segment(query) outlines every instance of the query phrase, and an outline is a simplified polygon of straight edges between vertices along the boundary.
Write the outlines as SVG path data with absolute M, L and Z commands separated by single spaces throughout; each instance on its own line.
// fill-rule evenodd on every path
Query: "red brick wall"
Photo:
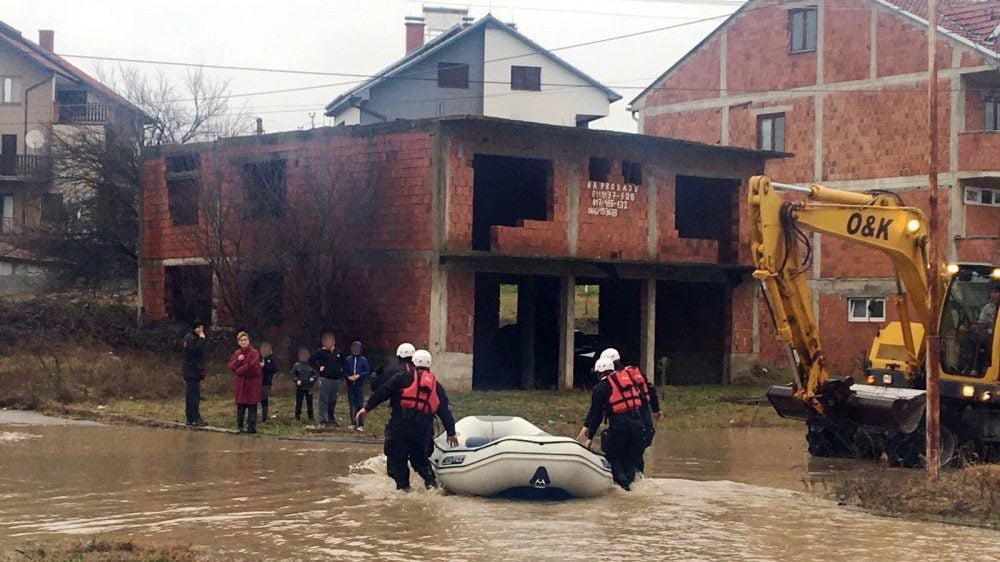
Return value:
M 981 132 L 977 133 L 963 133 L 959 135 L 959 168 L 964 171 L 994 171 L 1000 168 L 1000 132 Z
M 162 319 L 166 314 L 164 295 L 165 287 L 165 270 L 163 266 L 148 266 L 142 268 L 143 272 L 142 281 L 144 316 L 151 319 Z
M 871 44 L 870 21 L 872 5 L 869 0 L 837 0 L 835 4 L 828 4 L 824 14 L 824 83 L 831 83 L 843 81 L 867 79 L 870 73 L 870 62 Z M 881 49 L 881 41 L 877 48 Z
M 969 236 L 985 235 L 990 236 L 995 236 L 1000 235 L 1000 208 L 981 205 L 965 205 L 965 234 Z
M 758 115 L 772 113 L 784 113 L 786 122 L 785 129 L 785 152 L 794 153 L 788 158 L 769 160 L 766 166 L 766 173 L 777 181 L 788 182 L 805 182 L 813 180 L 815 110 L 812 96 L 805 98 L 797 98 L 735 107 L 730 109 L 730 143 L 735 146 L 757 148 Z M 787 111 L 781 108 L 791 106 L 791 110 Z
M 887 87 L 877 91 L 861 91 L 837 93 L 827 96 L 824 107 L 824 148 L 823 177 L 827 180 L 840 180 L 906 176 L 926 174 L 926 117 L 927 97 L 925 88 L 919 84 L 911 86 Z M 949 129 L 949 107 L 943 96 L 938 118 L 939 131 L 943 131 L 939 149 L 939 169 L 946 172 L 948 165 L 948 145 L 946 134 Z M 949 86 L 942 81 L 942 90 Z
M 333 328 L 340 337 L 341 343 L 357 339 L 372 349 L 393 350 L 401 341 L 409 341 L 419 348 L 428 347 L 431 276 L 431 260 L 398 260 L 379 262 L 368 261 L 360 257 L 355 261 L 346 262 L 350 272 L 343 282 L 340 293 L 343 299 Z
M 473 320 L 475 312 L 475 273 L 467 270 L 451 269 L 448 273 L 448 281 L 447 288 L 448 294 L 447 325 L 447 351 L 473 353 Z
M 918 24 L 903 17 L 880 10 L 877 23 L 877 68 L 879 77 L 885 76 L 926 72 L 928 48 L 926 30 Z M 938 46 L 937 58 L 942 66 L 949 66 L 951 59 L 951 45 L 945 40 L 940 40 Z
M 713 38 L 682 62 L 661 85 L 649 94 L 647 105 L 659 105 L 715 97 L 719 96 L 720 76 L 720 43 L 718 38 Z
M 754 8 L 731 23 L 727 29 L 727 89 L 734 93 L 771 91 L 805 86 L 816 83 L 816 52 L 789 53 L 788 10 L 782 6 L 765 7 L 765 2 L 758 2 Z M 760 53 L 767 53 L 766 57 L 761 57 Z
M 721 140 L 721 113 L 719 109 L 688 110 L 682 113 L 668 113 L 647 117 L 643 123 L 643 133 L 649 135 L 691 140 L 708 144 L 719 144 Z
M 876 334 L 883 324 L 879 323 L 847 322 L 848 310 L 847 297 L 831 294 L 821 294 L 819 300 L 820 317 L 819 321 L 821 340 L 826 356 L 826 367 L 829 373 L 834 376 L 858 375 L 862 373 L 857 362 L 859 358 L 866 357 Z M 887 299 L 887 314 L 890 314 L 891 304 Z M 882 297 L 888 295 L 866 295 L 874 297 Z

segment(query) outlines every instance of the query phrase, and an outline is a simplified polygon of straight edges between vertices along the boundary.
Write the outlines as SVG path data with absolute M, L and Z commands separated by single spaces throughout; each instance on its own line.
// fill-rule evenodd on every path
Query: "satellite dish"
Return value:
M 26 135 L 25 140 L 28 147 L 32 149 L 40 149 L 45 143 L 45 139 L 44 135 L 41 131 L 37 130 L 32 130 Z

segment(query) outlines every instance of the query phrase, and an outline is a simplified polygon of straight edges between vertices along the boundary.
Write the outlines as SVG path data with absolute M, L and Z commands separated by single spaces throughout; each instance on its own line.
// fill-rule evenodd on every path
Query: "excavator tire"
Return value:
M 854 452 L 851 447 L 852 437 L 844 432 L 831 427 L 807 421 L 807 431 L 806 438 L 810 455 L 823 458 L 834 458 L 855 457 Z

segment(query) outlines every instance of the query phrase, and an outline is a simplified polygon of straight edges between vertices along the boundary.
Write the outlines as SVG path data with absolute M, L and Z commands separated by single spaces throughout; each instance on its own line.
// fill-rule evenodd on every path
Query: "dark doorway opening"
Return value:
M 472 249 L 488 251 L 490 247 L 492 226 L 517 226 L 520 220 L 549 220 L 551 215 L 550 162 L 546 160 L 476 154 L 473 163 L 474 172 L 473 195 L 473 220 Z
M 15 176 L 17 165 L 17 135 L 11 134 L 0 135 L 0 175 L 7 176 Z
M 736 247 L 733 242 L 738 236 L 738 225 L 733 216 L 733 210 L 737 207 L 740 184 L 739 180 L 677 175 L 676 180 L 675 203 L 675 224 L 680 237 L 715 240 L 719 242 L 720 261 L 728 262 L 735 258 Z
M 212 302 L 212 271 L 210 266 L 170 266 L 165 268 L 165 304 L 168 317 L 181 322 L 188 323 L 198 320 L 205 322 L 211 322 Z
M 669 384 L 719 384 L 723 382 L 726 339 L 726 285 L 711 283 L 657 282 L 655 354 L 658 365 L 663 365 L 663 358 L 667 359 L 667 367 L 664 373 L 657 371 L 657 380 L 663 380 Z
M 473 387 L 477 389 L 551 388 L 557 387 L 558 353 L 558 325 L 559 279 L 550 277 L 477 273 L 475 291 Z

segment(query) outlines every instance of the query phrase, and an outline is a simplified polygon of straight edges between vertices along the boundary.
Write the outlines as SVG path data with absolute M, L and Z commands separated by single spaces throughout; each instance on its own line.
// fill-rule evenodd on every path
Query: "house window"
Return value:
M 511 66 L 511 89 L 515 90 L 541 91 L 541 67 L 519 66 Z
M 639 162 L 623 161 L 622 164 L 622 171 L 624 182 L 627 184 L 642 185 L 642 166 Z
M 246 204 L 246 217 L 254 219 L 269 219 L 283 217 L 285 205 L 285 160 L 272 160 L 270 161 L 253 163 L 244 165 L 243 169 Z
M 817 10 L 814 6 L 809 8 L 789 10 L 789 34 L 790 38 L 789 49 L 792 53 L 799 52 L 814 51 L 816 48 L 817 30 Z
M 40 218 L 43 223 L 54 224 L 59 224 L 65 220 L 65 210 L 63 194 L 59 193 L 44 193 L 41 198 Z
M 165 158 L 168 201 L 168 208 L 172 224 L 176 226 L 190 226 L 198 223 L 200 193 L 199 192 L 199 168 L 200 162 L 198 154 L 182 154 Z
M 608 181 L 612 163 L 610 159 L 591 157 L 590 156 L 588 170 L 589 168 L 589 181 L 602 182 Z
M 0 232 L 7 233 L 12 232 L 15 226 L 14 203 L 14 199 L 13 195 L 5 194 L 0 196 Z
M 20 102 L 20 81 L 18 77 L 0 77 L 0 103 L 11 104 Z
M 869 298 L 848 298 L 848 320 L 851 322 L 884 322 L 886 318 L 885 312 L 886 308 L 886 298 Z
M 990 131 L 1000 131 L 1000 97 L 985 100 L 985 124 L 984 129 Z
M 437 72 L 438 88 L 451 88 L 468 89 L 469 85 L 469 69 L 468 65 L 463 63 L 439 62 Z
M 758 149 L 763 150 L 776 151 L 780 152 L 785 150 L 785 114 L 773 114 L 771 115 L 762 115 L 758 117 Z
M 1000 189 L 996 189 L 984 187 L 967 186 L 964 190 L 964 200 L 966 205 L 1000 206 Z

